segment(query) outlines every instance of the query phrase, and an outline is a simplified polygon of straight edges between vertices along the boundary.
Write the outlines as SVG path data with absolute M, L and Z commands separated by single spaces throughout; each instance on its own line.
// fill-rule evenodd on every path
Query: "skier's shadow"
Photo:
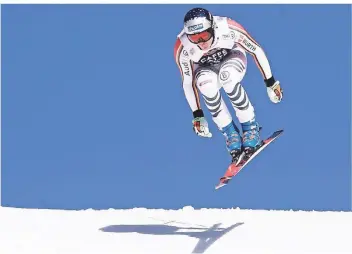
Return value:
M 215 242 L 220 238 L 233 229 L 243 224 L 243 222 L 232 225 L 226 228 L 219 227 L 221 223 L 215 224 L 211 228 L 199 227 L 180 227 L 162 224 L 140 225 L 112 225 L 101 228 L 100 230 L 104 232 L 125 233 L 136 233 L 154 235 L 185 235 L 191 237 L 198 238 L 199 240 L 192 253 L 203 253 Z

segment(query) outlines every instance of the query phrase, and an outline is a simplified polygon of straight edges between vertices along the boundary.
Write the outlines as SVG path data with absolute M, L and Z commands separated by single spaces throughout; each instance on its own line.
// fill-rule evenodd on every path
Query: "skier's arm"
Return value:
M 265 83 L 267 88 L 268 95 L 271 101 L 275 103 L 280 102 L 282 98 L 283 94 L 282 90 L 280 86 L 280 82 L 275 80 L 267 57 L 263 49 L 249 34 L 241 25 L 229 18 L 227 20 L 230 29 L 237 32 L 238 36 L 235 36 L 235 42 L 248 52 L 248 53 L 252 55 L 256 64 L 261 72 Z
M 187 52 L 183 50 L 183 46 L 178 38 L 174 48 L 174 54 L 175 60 L 179 68 L 182 79 L 182 86 L 188 103 L 193 113 L 193 117 L 203 117 L 204 115 L 200 105 L 200 103 L 198 91 L 193 81 L 193 64 L 189 58 Z
M 230 29 L 233 30 L 239 34 L 235 39 L 238 44 L 243 48 L 250 54 L 252 55 L 256 64 L 261 72 L 264 79 L 266 83 L 268 82 L 272 82 L 272 84 L 275 82 L 269 62 L 267 57 L 261 46 L 257 43 L 241 25 L 229 18 L 228 19 L 228 24 Z
M 185 96 L 191 109 L 193 113 L 193 118 L 192 123 L 194 132 L 199 136 L 208 138 L 212 137 L 212 133 L 209 131 L 208 124 L 204 116 L 204 114 L 201 108 L 200 103 L 198 91 L 193 80 L 193 64 L 188 55 L 187 51 L 183 49 L 183 47 L 179 39 L 176 42 L 174 50 L 174 56 L 182 77 L 182 84 Z

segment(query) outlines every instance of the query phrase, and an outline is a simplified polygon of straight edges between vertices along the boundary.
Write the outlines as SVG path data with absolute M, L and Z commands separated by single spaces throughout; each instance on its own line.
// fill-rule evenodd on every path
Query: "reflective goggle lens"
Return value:
M 197 34 L 188 35 L 188 39 L 189 38 L 191 42 L 195 43 L 199 43 L 208 41 L 212 36 L 212 35 L 209 31 L 205 31 Z

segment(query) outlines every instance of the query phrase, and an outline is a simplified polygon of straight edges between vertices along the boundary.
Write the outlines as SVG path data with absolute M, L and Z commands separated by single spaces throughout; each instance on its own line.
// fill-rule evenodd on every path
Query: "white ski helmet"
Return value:
M 214 27 L 213 17 L 211 13 L 207 10 L 203 8 L 193 8 L 187 12 L 184 18 L 184 30 L 187 35 L 188 39 L 193 43 L 197 44 L 198 43 L 205 42 L 211 39 L 214 35 L 214 30 L 213 25 Z

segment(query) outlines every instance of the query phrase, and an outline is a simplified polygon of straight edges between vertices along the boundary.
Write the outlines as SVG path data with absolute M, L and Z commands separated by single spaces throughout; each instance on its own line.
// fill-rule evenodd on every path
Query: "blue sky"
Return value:
M 262 46 L 267 54 L 275 77 L 281 81 L 284 92 L 284 101 L 276 106 L 268 98 L 262 77 L 250 55 L 248 69 L 243 84 L 256 110 L 257 119 L 263 127 L 263 138 L 278 129 L 284 128 L 284 134 L 255 159 L 227 186 L 217 191 L 213 190 L 229 162 L 223 137 L 211 120 L 209 112 L 204 110 L 213 134 L 213 139 L 202 139 L 192 132 L 192 115 L 183 93 L 180 74 L 173 58 L 173 48 L 176 37 L 182 28 L 183 15 L 195 5 L 8 5 L 2 7 L 2 206 L 72 209 L 97 208 L 97 209 L 138 207 L 175 209 L 188 205 L 196 207 L 236 207 L 258 209 L 351 210 L 351 104 L 351 8 L 347 5 L 201 5 L 217 15 L 230 17 L 243 25 Z

